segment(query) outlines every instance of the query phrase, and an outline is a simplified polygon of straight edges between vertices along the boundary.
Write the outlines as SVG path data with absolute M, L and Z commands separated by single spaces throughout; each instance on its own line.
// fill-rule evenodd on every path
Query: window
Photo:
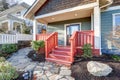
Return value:
M 113 30 L 115 35 L 117 33 L 114 31 L 116 31 L 119 26 L 120 28 L 120 13 L 118 14 L 113 14 Z

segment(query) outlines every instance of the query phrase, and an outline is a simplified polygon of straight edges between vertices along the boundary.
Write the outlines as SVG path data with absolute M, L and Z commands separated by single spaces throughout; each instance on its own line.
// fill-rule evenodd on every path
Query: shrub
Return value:
M 91 58 L 92 57 L 92 53 L 91 44 L 85 44 L 82 49 L 84 54 L 82 56 L 86 58 Z
M 13 44 L 5 44 L 3 45 L 2 46 L 2 51 L 5 53 L 9 54 L 14 52 L 17 51 L 18 47 L 17 49 L 17 45 Z
M 112 59 L 116 61 L 120 61 L 120 56 L 116 55 L 112 55 Z
M 17 78 L 18 76 L 18 74 L 15 68 L 8 62 L 3 58 L 0 58 L 0 80 L 12 80 Z
M 32 41 L 31 44 L 32 48 L 36 51 L 37 51 L 41 48 L 44 48 L 45 46 L 45 42 L 41 40 L 42 41 Z

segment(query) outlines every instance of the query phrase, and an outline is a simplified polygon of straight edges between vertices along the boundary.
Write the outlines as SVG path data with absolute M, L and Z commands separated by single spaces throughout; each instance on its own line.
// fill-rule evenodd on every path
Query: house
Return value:
M 41 38 L 37 38 L 44 35 L 40 35 L 36 37 L 37 32 L 36 31 L 36 26 L 37 22 L 43 23 L 47 25 L 47 31 L 48 33 L 55 32 L 46 36 L 49 36 L 45 39 L 46 47 L 46 58 L 48 61 L 52 61 L 62 63 L 69 64 L 74 61 L 73 57 L 77 51 L 81 51 L 81 48 L 84 44 L 89 43 L 92 45 L 93 53 L 95 55 L 101 55 L 101 54 L 109 51 L 113 51 L 114 53 L 113 47 L 111 44 L 111 42 L 107 41 L 105 37 L 107 34 L 109 32 L 113 30 L 115 26 L 119 25 L 120 23 L 120 5 L 119 7 L 120 0 L 36 0 L 34 4 L 30 7 L 24 16 L 25 17 L 34 20 L 34 26 L 33 28 L 34 40 L 39 39 Z M 57 31 L 58 33 L 58 34 L 56 33 Z
M 23 18 L 23 15 L 29 7 L 29 5 L 23 2 L 24 3 L 21 3 L 12 7 L 10 7 L 10 8 L 5 10 L 5 11 L 0 12 L 0 29 L 1 29 L 6 33 L 16 34 L 17 33 L 22 33 L 22 30 L 24 23 L 28 26 L 31 26 L 31 28 L 33 24 L 31 23 L 33 22 L 27 19 Z M 14 3 L 10 3 L 11 5 Z

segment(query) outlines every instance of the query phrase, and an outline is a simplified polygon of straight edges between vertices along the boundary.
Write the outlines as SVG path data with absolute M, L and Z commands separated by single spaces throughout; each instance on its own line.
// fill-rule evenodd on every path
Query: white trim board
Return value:
M 92 3 L 84 5 L 71 8 L 58 11 L 50 13 L 45 14 L 38 16 L 35 17 L 35 19 L 43 18 L 48 17 L 55 15 L 56 15 L 60 14 L 74 11 L 78 10 L 89 9 L 93 8 L 99 5 L 99 3 L 95 2 L 93 3 Z
M 115 13 L 113 14 L 112 15 L 112 24 L 113 32 L 115 29 L 115 17 L 116 15 L 120 15 L 120 13 Z M 114 35 L 114 34 L 113 33 L 113 35 Z
M 115 7 L 110 7 L 106 10 L 102 11 L 102 12 L 113 11 L 111 10 L 116 10 L 120 9 L 120 6 L 113 6 Z
M 78 23 L 74 23 L 64 24 L 64 46 L 68 45 L 66 44 L 67 42 L 67 37 L 66 33 L 67 35 L 67 29 L 66 31 L 67 27 L 66 29 L 67 25 L 78 24 L 80 25 L 80 32 L 81 30 L 81 26 L 82 28 L 81 24 L 83 23 L 80 22 Z

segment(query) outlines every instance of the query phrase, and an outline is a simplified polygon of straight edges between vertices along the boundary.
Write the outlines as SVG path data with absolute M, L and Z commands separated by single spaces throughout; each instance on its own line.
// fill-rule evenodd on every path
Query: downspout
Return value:
M 110 5 L 113 3 L 113 0 L 111 0 L 110 3 L 107 4 L 100 7 L 100 9 L 101 9 Z

